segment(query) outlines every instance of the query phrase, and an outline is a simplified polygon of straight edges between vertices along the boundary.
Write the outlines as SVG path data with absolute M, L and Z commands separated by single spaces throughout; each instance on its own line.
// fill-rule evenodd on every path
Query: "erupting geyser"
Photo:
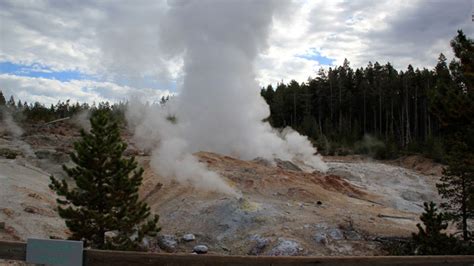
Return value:
M 271 160 L 277 158 L 302 162 L 320 171 L 327 169 L 308 139 L 289 129 L 278 132 L 267 123 L 262 121 L 269 115 L 269 108 L 259 94 L 259 86 L 255 79 L 254 62 L 259 53 L 265 49 L 267 37 L 274 15 L 280 10 L 287 7 L 281 1 L 180 1 L 171 3 L 160 26 L 160 46 L 164 56 L 182 58 L 184 75 L 179 87 L 178 95 L 163 107 L 131 104 L 128 114 L 129 121 L 135 126 L 135 138 L 139 144 L 152 149 L 152 166 L 161 175 L 176 179 L 181 182 L 188 182 L 197 187 L 236 195 L 233 189 L 216 174 L 210 171 L 191 154 L 198 151 L 210 151 L 246 159 L 261 157 Z M 169 116 L 175 117 L 176 121 L 170 121 Z

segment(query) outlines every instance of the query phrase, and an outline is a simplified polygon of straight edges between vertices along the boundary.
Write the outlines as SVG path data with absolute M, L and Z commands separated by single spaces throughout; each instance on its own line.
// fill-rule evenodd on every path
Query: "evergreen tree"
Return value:
M 6 102 L 6 100 L 4 96 L 2 91 L 0 91 L 0 106 L 5 106 Z
M 1 90 L 0 92 L 0 121 L 2 120 L 4 115 L 3 112 L 7 110 L 5 108 L 6 102 L 5 98 L 2 92 Z
M 74 144 L 75 152 L 70 155 L 75 166 L 71 168 L 63 166 L 64 171 L 76 183 L 72 187 L 64 180 L 60 181 L 51 176 L 50 188 L 54 190 L 59 197 L 57 201 L 59 215 L 66 220 L 66 224 L 72 233 L 71 239 L 83 240 L 86 246 L 103 249 L 137 250 L 144 236 L 153 234 L 160 230 L 156 225 L 158 221 L 158 215 L 151 217 L 150 210 L 146 203 L 139 200 L 138 190 L 142 180 L 143 169 L 138 167 L 133 157 L 128 159 L 122 157 L 126 144 L 121 140 L 118 124 L 113 119 L 108 109 L 100 109 L 94 112 L 90 120 L 91 124 L 91 133 L 81 132 L 82 139 Z M 117 235 L 109 239 L 104 234 L 109 231 L 116 231 Z
M 459 73 L 461 74 L 461 82 L 464 83 L 467 89 L 472 91 L 474 87 L 474 41 L 470 38 L 465 35 L 462 30 L 459 30 L 457 35 L 450 43 L 456 56 L 459 60 L 458 62 L 454 61 L 454 63 L 458 65 L 460 69 Z
M 10 108 L 15 109 L 16 107 L 15 100 L 13 95 L 12 94 L 9 100 L 8 99 L 7 106 Z
M 454 237 L 446 235 L 447 234 L 441 232 L 446 229 L 448 225 L 446 221 L 447 220 L 444 214 L 438 212 L 436 205 L 432 202 L 429 203 L 425 202 L 424 205 L 425 212 L 420 217 L 421 221 L 423 222 L 424 228 L 420 224 L 416 224 L 419 231 L 417 234 L 413 233 L 412 237 L 415 254 L 420 255 L 439 255 L 458 254 L 460 253 L 460 249 L 459 245 Z
M 448 201 L 442 206 L 447 209 L 449 216 L 452 220 L 459 222 L 459 226 L 462 231 L 463 240 L 469 240 L 471 234 L 468 227 L 468 220 L 474 218 L 474 175 L 474 159 L 472 151 L 462 141 L 451 140 L 450 142 L 451 146 L 448 158 L 448 167 L 443 171 L 443 175 L 439 184 L 437 184 L 438 190 L 442 197 Z
M 468 241 L 471 237 L 468 220 L 474 218 L 474 121 L 472 117 L 474 116 L 474 91 L 472 88 L 471 74 L 474 67 L 474 59 L 465 57 L 473 57 L 474 42 L 463 35 L 462 31 L 459 31 L 457 36 L 451 43 L 456 56 L 459 60 L 454 60 L 451 64 L 451 68 L 454 72 L 454 83 L 450 86 L 445 87 L 441 96 L 437 98 L 437 105 L 436 114 L 441 122 L 442 129 L 448 146 L 448 166 L 445 170 L 440 184 L 438 184 L 438 190 L 442 197 L 448 201 L 444 204 L 452 220 L 456 221 L 462 231 L 463 240 Z

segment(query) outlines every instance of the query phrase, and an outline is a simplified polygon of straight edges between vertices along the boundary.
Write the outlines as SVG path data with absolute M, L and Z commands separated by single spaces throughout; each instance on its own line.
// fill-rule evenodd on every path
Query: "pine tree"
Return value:
M 429 255 L 456 254 L 460 253 L 457 241 L 454 237 L 446 235 L 447 234 L 441 232 L 446 229 L 448 225 L 446 216 L 443 214 L 438 212 L 436 205 L 432 202 L 429 203 L 425 202 L 424 205 L 425 212 L 420 217 L 420 218 L 424 225 L 424 229 L 420 224 L 416 224 L 419 231 L 417 234 L 413 233 L 412 238 L 415 250 L 415 254 L 420 255 Z
M 70 155 L 75 166 L 71 168 L 63 166 L 64 171 L 75 182 L 74 186 L 70 186 L 65 180 L 60 181 L 51 176 L 50 188 L 54 190 L 59 197 L 57 201 L 59 215 L 66 220 L 66 224 L 72 233 L 71 239 L 78 240 L 83 240 L 86 246 L 102 249 L 136 250 L 140 248 L 140 243 L 145 235 L 152 235 L 160 230 L 156 225 L 158 221 L 158 215 L 151 216 L 150 209 L 146 203 L 139 200 L 138 190 L 142 180 L 143 168 L 138 168 L 134 158 L 122 158 L 126 145 L 120 138 L 119 126 L 113 119 L 109 110 L 101 109 L 94 112 L 90 120 L 91 124 L 91 133 L 81 132 L 82 139 L 74 144 L 75 152 Z M 111 238 L 106 238 L 104 234 L 109 231 L 114 231 L 118 234 Z
M 442 206 L 447 209 L 449 216 L 452 220 L 457 221 L 462 232 L 463 239 L 467 241 L 470 237 L 471 233 L 469 231 L 468 220 L 474 218 L 474 175 L 474 159 L 473 154 L 469 147 L 462 141 L 456 141 L 453 137 L 450 142 L 451 146 L 448 158 L 448 167 L 443 171 L 443 175 L 437 187 L 440 194 L 447 202 Z
M 15 100 L 13 94 L 8 101 L 7 104 L 8 107 L 14 109 L 16 108 Z
M 461 76 L 461 82 L 463 82 L 468 90 L 472 91 L 474 88 L 474 40 L 473 40 L 465 35 L 462 30 L 459 30 L 457 35 L 450 43 L 455 55 L 460 61 L 456 62 L 460 69 Z
M 447 144 L 448 156 L 447 167 L 444 172 L 440 184 L 438 184 L 438 190 L 442 197 L 447 200 L 445 205 L 449 212 L 451 219 L 457 222 L 462 232 L 463 239 L 466 241 L 471 239 L 468 220 L 474 218 L 474 121 L 472 118 L 474 115 L 474 93 L 470 76 L 474 67 L 474 59 L 472 58 L 474 47 L 474 42 L 463 35 L 462 31 L 459 31 L 457 36 L 451 43 L 456 56 L 460 60 L 454 60 L 451 64 L 451 69 L 456 82 L 451 86 L 445 88 L 444 92 L 437 102 L 439 107 L 436 110 L 436 114 L 441 123 Z
M 6 102 L 6 100 L 4 96 L 2 91 L 0 91 L 0 106 L 5 106 Z

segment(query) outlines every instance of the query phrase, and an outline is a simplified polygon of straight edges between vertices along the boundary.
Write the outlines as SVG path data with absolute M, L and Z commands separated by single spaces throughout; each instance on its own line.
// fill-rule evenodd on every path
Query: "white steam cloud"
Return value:
M 255 79 L 254 60 L 267 47 L 266 41 L 274 15 L 286 7 L 283 1 L 201 1 L 181 1 L 171 4 L 161 24 L 160 45 L 163 53 L 168 57 L 181 57 L 184 64 L 184 74 L 179 94 L 164 106 L 131 104 L 128 113 L 129 122 L 135 126 L 135 140 L 142 146 L 152 150 L 152 165 L 160 175 L 175 178 L 179 181 L 188 182 L 197 187 L 235 194 L 230 186 L 193 157 L 192 153 L 199 151 L 210 151 L 246 159 L 261 157 L 271 160 L 275 158 L 303 162 L 317 170 L 324 171 L 328 169 L 307 138 L 289 129 L 277 133 L 268 123 L 261 121 L 269 116 L 269 108 L 259 93 L 259 86 Z M 175 122 L 169 120 L 170 116 L 176 118 Z
M 24 155 L 30 157 L 35 157 L 34 152 L 30 145 L 21 139 L 22 135 L 24 134 L 24 130 L 15 122 L 13 117 L 10 111 L 6 108 L 0 106 L 0 121 L 0 135 L 5 134 L 9 134 L 12 139 L 12 143 L 23 152 Z
M 3 122 L 5 126 L 6 131 L 11 134 L 11 136 L 15 139 L 16 139 L 20 138 L 23 134 L 24 132 L 22 128 L 14 121 L 12 116 L 10 112 L 7 110 L 1 110 L 4 108 L 0 109 L 0 114 L 3 118 Z

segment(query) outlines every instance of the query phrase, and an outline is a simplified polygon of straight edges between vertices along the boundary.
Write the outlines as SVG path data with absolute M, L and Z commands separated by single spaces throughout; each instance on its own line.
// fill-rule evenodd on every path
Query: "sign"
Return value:
M 28 239 L 27 242 L 26 263 L 34 263 L 41 264 L 62 266 L 63 265 L 78 266 L 82 266 L 83 254 L 83 242 L 79 241 L 40 239 Z

